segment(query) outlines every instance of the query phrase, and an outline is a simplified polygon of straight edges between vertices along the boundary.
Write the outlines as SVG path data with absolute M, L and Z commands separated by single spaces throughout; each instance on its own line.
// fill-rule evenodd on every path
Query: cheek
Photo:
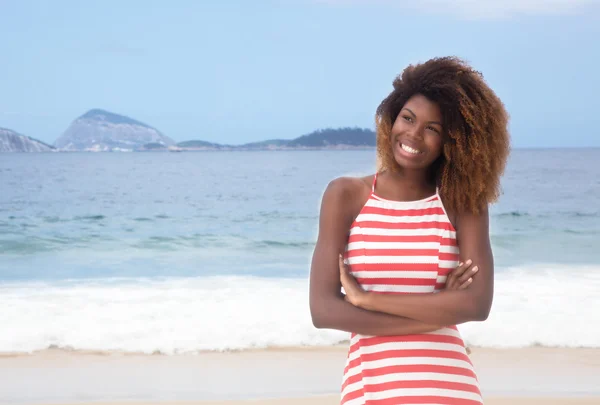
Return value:
M 391 133 L 393 137 L 394 135 L 392 134 L 398 134 L 404 131 L 407 124 L 403 119 L 399 118 L 400 119 L 397 119 L 391 129 Z
M 427 138 L 427 145 L 430 151 L 434 152 L 436 155 L 440 155 L 442 151 L 443 146 L 442 137 L 438 135 L 432 135 Z

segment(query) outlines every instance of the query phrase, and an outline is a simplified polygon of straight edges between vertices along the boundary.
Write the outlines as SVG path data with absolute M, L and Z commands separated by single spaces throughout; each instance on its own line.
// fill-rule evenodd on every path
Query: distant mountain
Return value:
M 53 150 L 76 151 L 170 151 L 174 152 L 208 150 L 285 150 L 308 149 L 347 149 L 376 147 L 375 134 L 372 130 L 360 128 L 321 129 L 291 140 L 281 139 L 272 139 L 238 145 L 230 145 L 198 140 L 190 140 L 177 143 L 154 128 L 146 124 L 128 117 L 99 109 L 92 109 L 76 119 L 55 142 L 55 147 L 8 130 L 1 130 L 5 134 L 0 139 L 0 151 L 14 150 L 41 151 Z M 11 133 L 11 141 L 7 140 L 7 133 Z
M 142 151 L 161 150 L 166 150 L 167 146 L 161 143 L 158 143 L 154 142 L 152 143 L 148 143 L 143 145 L 136 150 L 138 150 Z
M 376 138 L 375 134 L 372 130 L 359 128 L 346 128 L 332 129 L 328 129 L 318 130 L 306 135 L 301 136 L 288 142 L 286 145 L 289 148 L 299 147 L 310 148 L 321 148 L 347 146 L 356 147 L 375 147 L 376 143 Z
M 239 148 L 250 149 L 279 149 L 286 146 L 291 140 L 277 139 L 272 139 L 258 142 L 254 142 L 245 144 L 239 146 Z
M 225 147 L 230 147 L 230 146 L 198 140 L 188 140 L 190 141 L 185 141 L 177 143 L 177 147 L 181 148 L 196 149 L 221 149 Z
M 325 149 L 366 148 L 375 147 L 376 134 L 372 130 L 359 128 L 345 128 L 333 129 L 329 128 L 315 131 L 311 133 L 291 140 L 279 139 L 274 139 L 234 146 L 220 144 L 197 140 L 181 142 L 176 145 L 180 150 L 278 150 L 301 149 Z
M 161 133 L 157 129 L 134 119 L 99 109 L 93 109 L 76 119 L 56 141 L 55 146 L 63 150 L 72 151 L 131 151 L 141 148 L 145 145 L 154 143 L 168 146 L 175 145 L 174 141 Z
M 11 130 L 3 128 L 0 128 L 0 152 L 46 152 L 55 151 L 54 147 L 36 139 L 23 135 Z

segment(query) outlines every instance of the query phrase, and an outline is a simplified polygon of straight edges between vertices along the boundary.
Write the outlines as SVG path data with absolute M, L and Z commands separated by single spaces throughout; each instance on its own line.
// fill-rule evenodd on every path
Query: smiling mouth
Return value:
M 422 151 L 415 149 L 409 146 L 402 143 L 400 144 L 401 148 L 408 153 L 412 154 L 413 155 L 418 155 L 422 153 Z

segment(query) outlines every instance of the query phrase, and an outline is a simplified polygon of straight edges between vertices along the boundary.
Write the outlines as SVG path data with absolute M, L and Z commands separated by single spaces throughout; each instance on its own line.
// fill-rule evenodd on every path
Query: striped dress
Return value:
M 455 231 L 447 216 L 438 193 L 423 200 L 405 202 L 386 200 L 375 195 L 376 174 L 371 195 L 351 226 L 346 254 L 351 273 L 365 290 L 381 293 L 402 294 L 434 293 L 444 288 L 447 274 L 458 265 L 459 257 Z M 473 366 L 466 352 L 464 343 L 456 327 L 451 326 L 429 333 L 415 335 L 393 336 L 369 336 L 352 334 L 342 383 L 341 404 L 349 405 L 449 404 L 472 405 L 483 403 Z

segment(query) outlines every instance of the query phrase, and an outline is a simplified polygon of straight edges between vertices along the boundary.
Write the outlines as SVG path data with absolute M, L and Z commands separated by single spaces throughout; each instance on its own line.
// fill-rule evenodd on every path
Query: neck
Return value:
M 389 170 L 389 177 L 396 181 L 401 182 L 407 186 L 412 189 L 417 189 L 432 186 L 434 185 L 434 181 L 432 181 L 431 175 L 428 170 L 413 170 L 402 168 L 396 168 L 396 170 Z

